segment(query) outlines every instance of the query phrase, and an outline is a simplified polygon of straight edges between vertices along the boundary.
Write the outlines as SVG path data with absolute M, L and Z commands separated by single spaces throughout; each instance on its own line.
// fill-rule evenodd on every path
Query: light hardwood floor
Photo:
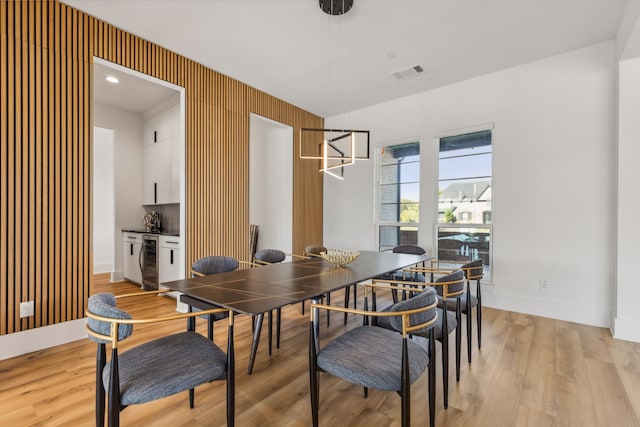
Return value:
M 463 363 L 460 383 L 455 382 L 454 366 L 450 370 L 450 404 L 447 411 L 442 406 L 440 348 L 438 344 L 437 426 L 640 426 L 640 345 L 611 339 L 609 330 L 532 316 L 485 308 L 483 312 L 483 347 L 480 352 L 474 344 L 472 364 Z M 95 344 L 86 339 L 0 362 L 0 426 L 90 426 L 94 421 Z M 245 316 L 238 316 L 236 324 L 236 410 L 238 426 L 307 426 L 311 424 L 308 388 L 308 316 L 300 314 L 300 305 L 284 308 L 281 348 L 268 357 L 264 332 L 253 375 L 246 373 L 251 334 L 250 320 Z M 368 399 L 363 397 L 362 388 L 324 374 L 320 378 L 320 426 L 400 426 L 400 400 L 398 394 L 371 390 Z M 190 411 L 186 392 L 157 401 L 127 408 L 121 414 L 122 426 L 216 426 L 225 424 L 225 382 L 216 382 L 196 388 L 196 407 Z M 412 386 L 412 425 L 428 425 L 426 373 Z M 176 301 L 165 297 L 156 297 L 124 307 L 143 317 L 173 310 Z M 121 351 L 145 338 L 183 330 L 185 325 L 183 321 L 171 325 L 139 327 L 132 338 L 123 342 Z M 97 280 L 94 292 L 128 293 L 137 290 L 137 286 L 127 283 L 112 284 Z M 325 338 L 344 332 L 340 316 L 335 314 L 330 328 L 322 327 L 321 334 Z M 223 321 L 216 327 L 216 342 L 223 346 L 227 337 Z M 198 319 L 198 330 L 204 333 L 206 326 Z M 354 327 L 360 320 L 352 319 L 347 327 Z

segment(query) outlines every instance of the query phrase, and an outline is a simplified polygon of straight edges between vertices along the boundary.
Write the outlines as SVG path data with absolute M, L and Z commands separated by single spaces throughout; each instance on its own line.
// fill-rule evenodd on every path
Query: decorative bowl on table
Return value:
M 359 252 L 355 251 L 329 250 L 328 251 L 320 253 L 320 256 L 329 262 L 337 266 L 343 266 L 348 264 L 352 262 L 359 256 Z

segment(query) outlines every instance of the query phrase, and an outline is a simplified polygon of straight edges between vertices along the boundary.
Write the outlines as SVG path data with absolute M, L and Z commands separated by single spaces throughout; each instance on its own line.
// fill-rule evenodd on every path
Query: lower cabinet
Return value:
M 124 246 L 123 250 L 124 260 L 124 278 L 132 282 L 140 284 L 142 283 L 142 276 L 139 261 L 140 254 L 142 243 L 142 235 L 138 233 L 127 233 L 125 232 L 123 236 Z
M 159 249 L 159 278 L 160 288 L 162 288 L 161 283 L 180 279 L 179 258 L 179 237 L 175 236 L 160 236 Z

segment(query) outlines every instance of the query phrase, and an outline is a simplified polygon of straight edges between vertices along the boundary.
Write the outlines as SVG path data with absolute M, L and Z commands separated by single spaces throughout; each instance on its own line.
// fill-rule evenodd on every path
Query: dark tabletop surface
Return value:
M 423 256 L 385 252 L 361 251 L 359 257 L 349 265 L 342 267 L 336 267 L 321 258 L 315 258 L 271 265 L 163 283 L 166 287 L 202 301 L 225 307 L 244 314 L 257 315 L 284 306 L 322 295 L 371 278 L 409 266 L 430 258 Z

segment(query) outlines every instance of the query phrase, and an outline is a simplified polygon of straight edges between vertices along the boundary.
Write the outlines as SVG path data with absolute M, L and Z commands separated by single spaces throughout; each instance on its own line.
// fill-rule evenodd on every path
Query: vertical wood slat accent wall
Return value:
M 249 253 L 248 180 L 249 114 L 255 113 L 294 127 L 293 249 L 299 253 L 306 244 L 322 243 L 322 177 L 315 162 L 303 161 L 298 158 L 298 138 L 301 127 L 323 127 L 321 118 L 56 1 L 37 2 L 0 2 L 0 200 L 0 335 L 7 334 L 84 317 L 92 276 L 91 232 L 92 62 L 95 56 L 184 87 L 186 91 L 186 263 L 209 254 L 224 254 L 246 259 Z M 35 301 L 35 317 L 19 319 L 20 301 Z

